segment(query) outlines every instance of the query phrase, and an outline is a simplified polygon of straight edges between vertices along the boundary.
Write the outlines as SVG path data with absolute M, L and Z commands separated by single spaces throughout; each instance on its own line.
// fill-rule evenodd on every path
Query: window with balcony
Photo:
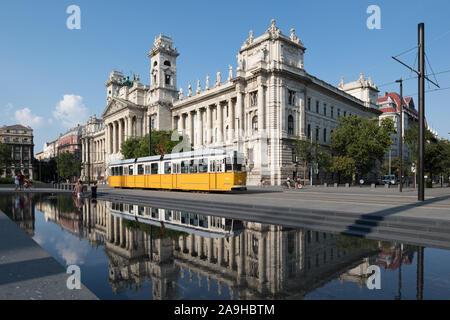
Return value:
M 288 134 L 290 135 L 294 135 L 294 117 L 291 115 L 289 115 L 288 118 Z

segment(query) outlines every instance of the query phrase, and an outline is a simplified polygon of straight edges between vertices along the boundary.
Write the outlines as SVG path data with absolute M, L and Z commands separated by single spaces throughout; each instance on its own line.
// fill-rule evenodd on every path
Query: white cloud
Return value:
M 26 107 L 27 108 L 16 110 L 14 113 L 14 118 L 18 123 L 22 125 L 29 126 L 32 128 L 36 128 L 41 126 L 44 122 L 44 118 L 36 115 L 32 113 L 30 109 Z
M 62 121 L 62 125 L 67 128 L 71 128 L 76 126 L 79 124 L 81 125 L 87 121 L 88 117 L 88 111 L 87 107 L 83 103 L 82 98 L 83 97 L 71 94 L 69 95 L 64 95 L 62 100 L 58 103 L 53 114 L 56 119 Z

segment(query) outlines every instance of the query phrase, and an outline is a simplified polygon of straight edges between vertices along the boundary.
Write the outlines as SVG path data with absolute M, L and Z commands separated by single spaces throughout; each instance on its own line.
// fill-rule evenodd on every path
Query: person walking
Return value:
M 287 178 L 286 184 L 287 182 L 288 189 L 292 188 L 291 187 L 291 180 L 289 175 Z
M 19 188 L 19 179 L 16 173 L 14 176 L 15 191 L 17 191 Z

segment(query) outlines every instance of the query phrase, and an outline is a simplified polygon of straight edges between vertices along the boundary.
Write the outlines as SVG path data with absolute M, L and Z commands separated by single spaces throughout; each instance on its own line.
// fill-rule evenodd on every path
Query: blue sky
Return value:
M 427 54 L 435 73 L 450 70 L 449 52 L 450 48 L 450 0 L 375 1 L 353 0 L 343 1 L 172 1 L 64 1 L 3 1 L 0 5 L 0 113 L 0 125 L 20 122 L 31 125 L 35 130 L 35 153 L 42 151 L 43 142 L 53 140 L 68 127 L 78 122 L 82 123 L 92 114 L 101 115 L 106 104 L 106 89 L 104 85 L 111 70 L 116 69 L 128 74 L 135 73 L 140 74 L 142 83 L 149 84 L 149 60 L 147 56 L 155 37 L 160 33 L 171 36 L 180 54 L 177 61 L 178 83 L 185 91 L 189 82 L 194 86 L 199 78 L 203 86 L 207 73 L 213 80 L 218 70 L 226 77 L 229 63 L 236 68 L 236 54 L 252 29 L 257 37 L 270 26 L 270 20 L 274 18 L 278 27 L 287 35 L 292 27 L 306 46 L 305 68 L 308 72 L 334 85 L 338 84 L 341 76 L 346 82 L 356 80 L 360 73 L 371 77 L 381 92 L 398 90 L 398 85 L 390 84 L 400 77 L 407 78 L 413 76 L 411 72 L 390 58 L 417 45 L 417 23 L 425 22 Z M 442 137 L 449 138 L 450 126 L 449 90 L 428 92 L 426 99 L 426 114 L 428 122 Z M 67 7 L 74 4 L 81 8 L 81 30 L 70 30 L 66 27 Z M 381 10 L 381 30 L 369 30 L 365 24 L 369 15 L 365 12 L 369 5 L 378 5 Z M 417 80 L 410 80 L 404 83 L 404 95 L 412 94 L 417 106 Z M 450 87 L 450 72 L 437 75 L 440 86 L 446 88 Z M 399 57 L 411 65 L 415 64 L 415 50 Z

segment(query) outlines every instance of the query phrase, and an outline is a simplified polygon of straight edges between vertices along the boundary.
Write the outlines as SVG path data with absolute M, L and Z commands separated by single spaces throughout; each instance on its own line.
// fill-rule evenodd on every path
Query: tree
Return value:
M 12 148 L 10 145 L 6 144 L 0 142 L 0 175 L 4 173 L 3 172 L 4 168 L 5 168 L 12 164 L 12 155 L 11 157 L 12 152 Z
M 341 181 L 341 177 L 352 177 L 355 173 L 357 169 L 356 170 L 355 160 L 351 158 L 343 156 L 333 156 L 330 170 L 338 174 L 338 183 L 342 182 Z
M 57 168 L 59 176 L 64 179 L 69 179 L 75 176 L 79 176 L 81 169 L 81 161 L 74 154 L 67 152 L 66 152 L 59 154 L 59 155 L 56 160 L 57 164 Z
M 340 117 L 338 124 L 331 136 L 331 149 L 336 156 L 341 157 L 336 160 L 340 168 L 343 162 L 349 164 L 349 159 L 352 159 L 354 163 L 355 173 L 362 175 L 366 174 L 372 170 L 376 165 L 377 161 L 381 162 L 384 156 L 392 144 L 393 140 L 391 136 L 394 131 L 394 122 L 390 119 L 385 119 L 379 124 L 377 119 L 368 119 L 352 115 L 348 117 Z
M 318 144 L 315 138 L 313 141 L 300 139 L 301 138 L 297 136 L 296 144 L 295 148 L 295 152 L 297 156 L 298 160 L 299 160 L 304 163 L 303 164 L 303 182 L 305 185 L 306 181 L 306 171 L 308 167 L 308 165 L 312 165 L 313 162 L 316 158 L 316 156 L 318 148 Z
M 160 147 L 164 153 L 167 154 L 171 153 L 175 146 L 179 144 L 181 140 L 172 140 L 172 136 L 174 136 L 173 131 L 155 130 L 152 133 L 151 145 L 152 155 L 160 155 L 161 153 Z M 121 152 L 125 159 L 129 159 L 149 156 L 149 151 L 148 142 L 149 138 L 148 134 L 144 137 L 130 138 L 123 143 L 121 147 Z M 183 139 L 187 138 L 183 135 Z

